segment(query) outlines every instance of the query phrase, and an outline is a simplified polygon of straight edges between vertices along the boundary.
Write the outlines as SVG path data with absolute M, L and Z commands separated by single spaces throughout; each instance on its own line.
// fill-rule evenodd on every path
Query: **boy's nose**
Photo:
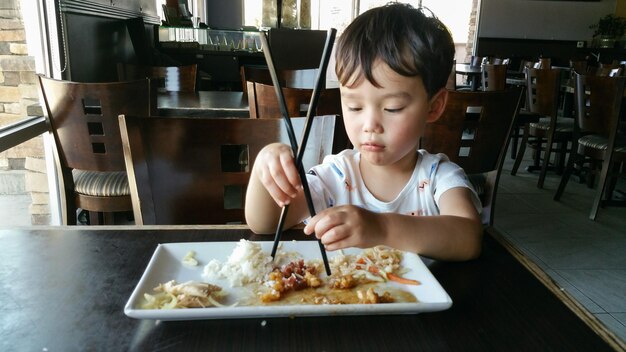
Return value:
M 380 122 L 380 118 L 379 114 L 375 113 L 371 113 L 366 116 L 363 126 L 364 133 L 365 132 L 372 133 L 381 133 L 382 131 L 382 126 Z

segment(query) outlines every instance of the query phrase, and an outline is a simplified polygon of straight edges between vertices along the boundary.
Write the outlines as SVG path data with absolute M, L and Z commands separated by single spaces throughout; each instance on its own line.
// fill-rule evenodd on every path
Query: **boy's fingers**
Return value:
M 297 191 L 301 186 L 301 182 L 294 158 L 289 155 L 289 156 L 283 154 L 280 159 L 282 167 L 289 182 L 295 191 L 292 195 L 293 198 L 297 195 Z
M 285 174 L 281 166 L 280 168 L 271 168 L 270 171 L 271 177 L 276 185 L 284 195 L 285 194 L 288 196 L 294 196 L 297 191 L 295 188 L 290 182 L 288 178 Z

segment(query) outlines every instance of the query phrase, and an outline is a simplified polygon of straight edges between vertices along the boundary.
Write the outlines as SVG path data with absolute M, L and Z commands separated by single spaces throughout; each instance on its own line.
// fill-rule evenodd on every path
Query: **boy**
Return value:
M 340 37 L 336 52 L 336 72 L 340 83 L 343 117 L 348 136 L 354 148 L 325 158 L 322 164 L 312 168 L 307 177 L 317 215 L 308 220 L 303 232 L 316 235 L 328 250 L 355 247 L 365 248 L 381 244 L 442 260 L 468 260 L 480 255 L 482 227 L 478 213 L 481 204 L 462 170 L 441 154 L 433 155 L 418 149 L 419 139 L 423 132 L 425 123 L 437 120 L 444 110 L 448 96 L 445 84 L 453 64 L 454 47 L 449 31 L 438 19 L 425 16 L 422 11 L 405 4 L 391 4 L 369 10 L 354 20 Z M 259 153 L 252 171 L 245 206 L 247 224 L 256 233 L 273 233 L 276 228 L 282 205 L 291 204 L 284 228 L 295 225 L 310 217 L 291 149 L 288 145 L 276 143 L 267 146 Z

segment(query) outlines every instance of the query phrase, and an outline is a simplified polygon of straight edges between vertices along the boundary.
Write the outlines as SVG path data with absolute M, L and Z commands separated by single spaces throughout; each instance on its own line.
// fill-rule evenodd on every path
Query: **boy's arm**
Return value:
M 289 228 L 299 223 L 309 215 L 298 175 L 289 146 L 274 144 L 264 148 L 258 155 L 250 175 L 250 179 L 246 193 L 245 206 L 245 215 L 247 224 L 254 233 L 275 233 L 282 209 L 276 202 L 289 203 L 289 209 L 284 228 Z
M 388 237 L 386 242 L 390 246 L 412 251 L 431 258 L 443 260 L 469 260 L 480 256 L 483 228 L 480 217 L 471 199 L 470 189 L 459 187 L 450 189 L 442 194 L 439 201 L 440 215 L 436 216 L 423 216 L 417 217 L 394 214 L 385 214 L 386 220 Z
M 450 189 L 442 194 L 439 201 L 440 215 L 432 216 L 414 216 L 392 213 L 376 213 L 354 206 L 341 206 L 325 209 L 310 220 L 304 230 L 308 235 L 314 231 L 328 250 L 335 250 L 347 247 L 370 247 L 381 244 L 416 253 L 439 260 L 467 260 L 475 258 L 480 254 L 482 233 L 483 228 L 477 212 L 471 200 L 470 190 L 459 187 Z

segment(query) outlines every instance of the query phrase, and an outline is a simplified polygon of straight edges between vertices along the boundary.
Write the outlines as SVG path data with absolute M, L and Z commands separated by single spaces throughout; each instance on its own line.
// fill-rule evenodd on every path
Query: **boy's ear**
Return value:
M 445 88 L 443 88 L 433 96 L 430 101 L 430 105 L 428 117 L 426 122 L 430 123 L 435 121 L 440 118 L 445 109 L 447 103 L 448 97 L 448 90 Z

